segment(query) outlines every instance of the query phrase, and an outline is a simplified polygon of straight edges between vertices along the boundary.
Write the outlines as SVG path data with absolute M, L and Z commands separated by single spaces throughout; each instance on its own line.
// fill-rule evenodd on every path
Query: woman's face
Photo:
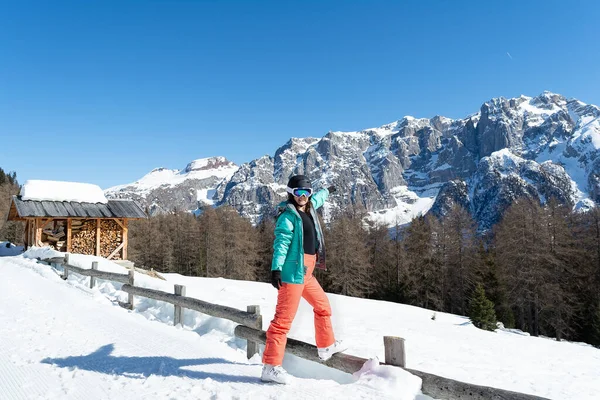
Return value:
M 302 207 L 303 206 L 304 206 L 308 203 L 309 199 L 308 198 L 304 196 L 299 196 L 301 197 L 294 196 L 294 199 L 297 204 Z

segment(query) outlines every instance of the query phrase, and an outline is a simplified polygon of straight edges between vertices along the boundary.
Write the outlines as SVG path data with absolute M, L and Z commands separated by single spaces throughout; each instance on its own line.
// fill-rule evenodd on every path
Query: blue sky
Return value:
M 358 130 L 385 124 L 407 115 L 430 117 L 437 115 L 459 118 L 477 111 L 484 101 L 499 96 L 537 95 L 545 89 L 600 106 L 600 1 L 559 1 L 266 1 L 134 1 L 8 1 L 0 0 L 0 168 L 17 171 L 20 182 L 29 179 L 67 180 L 94 183 L 104 188 L 134 181 L 155 167 L 182 168 L 193 159 L 222 155 L 239 164 L 273 152 L 291 137 L 323 136 L 328 130 Z

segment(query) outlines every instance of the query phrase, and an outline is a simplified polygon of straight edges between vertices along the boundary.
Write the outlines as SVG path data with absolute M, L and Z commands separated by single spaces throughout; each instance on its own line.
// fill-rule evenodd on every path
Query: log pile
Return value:
M 78 254 L 96 255 L 96 219 L 71 219 L 71 252 Z M 106 258 L 111 255 L 113 251 L 119 247 L 123 241 L 123 229 L 115 220 L 100 220 L 100 255 Z M 67 252 L 67 220 L 55 220 L 47 223 L 42 231 L 41 241 L 44 246 L 48 246 L 59 251 Z M 122 259 L 122 249 L 111 258 L 117 260 Z
M 123 240 L 123 235 L 121 226 L 117 222 L 113 220 L 101 220 L 100 253 L 101 256 L 107 258 L 113 251 L 119 247 Z M 122 252 L 121 250 L 111 258 L 115 260 L 120 260 Z
M 66 221 L 62 220 L 55 220 L 45 225 L 45 227 L 42 231 L 41 241 L 44 246 L 48 246 L 59 251 L 66 251 Z
M 71 252 L 73 253 L 91 255 L 95 255 L 96 247 L 96 220 L 74 220 L 72 222 L 72 235 Z

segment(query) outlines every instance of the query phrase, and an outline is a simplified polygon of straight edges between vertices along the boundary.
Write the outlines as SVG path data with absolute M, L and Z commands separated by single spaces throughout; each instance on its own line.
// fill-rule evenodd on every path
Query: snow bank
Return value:
M 384 365 L 380 365 L 378 358 L 374 358 L 368 360 L 359 371 L 356 372 L 352 375 L 357 379 L 357 383 L 370 387 L 376 388 L 385 392 L 397 394 L 397 399 L 404 400 L 411 400 L 416 398 L 421 392 L 422 379 L 400 368 Z
M 20 193 L 23 200 L 54 201 L 68 201 L 88 203 L 98 203 L 107 204 L 108 201 L 100 187 L 96 185 L 84 183 L 37 180 L 27 180 L 23 186 Z

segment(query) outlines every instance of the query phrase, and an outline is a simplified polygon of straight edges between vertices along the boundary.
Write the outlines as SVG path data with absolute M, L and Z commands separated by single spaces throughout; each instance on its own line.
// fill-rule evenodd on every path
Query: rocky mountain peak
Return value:
M 334 184 L 339 188 L 324 209 L 325 217 L 333 216 L 337 210 L 350 205 L 365 209 L 370 219 L 390 225 L 409 222 L 412 217 L 430 211 L 442 215 L 454 203 L 469 209 L 483 229 L 489 228 L 516 197 L 525 196 L 544 202 L 553 197 L 579 208 L 586 208 L 600 201 L 600 108 L 549 91 L 534 97 L 494 98 L 483 103 L 479 111 L 458 120 L 437 115 L 430 119 L 407 116 L 379 127 L 350 132 L 330 131 L 320 138 L 292 138 L 274 152 L 274 156 L 264 156 L 237 167 L 222 157 L 197 160 L 189 164 L 183 172 L 165 169 L 155 170 L 163 178 L 170 174 L 194 183 L 173 191 L 174 184 L 161 184 L 157 192 L 144 192 L 146 201 L 161 209 L 168 209 L 174 198 L 193 198 L 186 203 L 193 210 L 195 201 L 202 196 L 218 204 L 229 204 L 254 223 L 272 212 L 276 204 L 285 198 L 285 185 L 292 174 L 308 175 L 316 189 Z

